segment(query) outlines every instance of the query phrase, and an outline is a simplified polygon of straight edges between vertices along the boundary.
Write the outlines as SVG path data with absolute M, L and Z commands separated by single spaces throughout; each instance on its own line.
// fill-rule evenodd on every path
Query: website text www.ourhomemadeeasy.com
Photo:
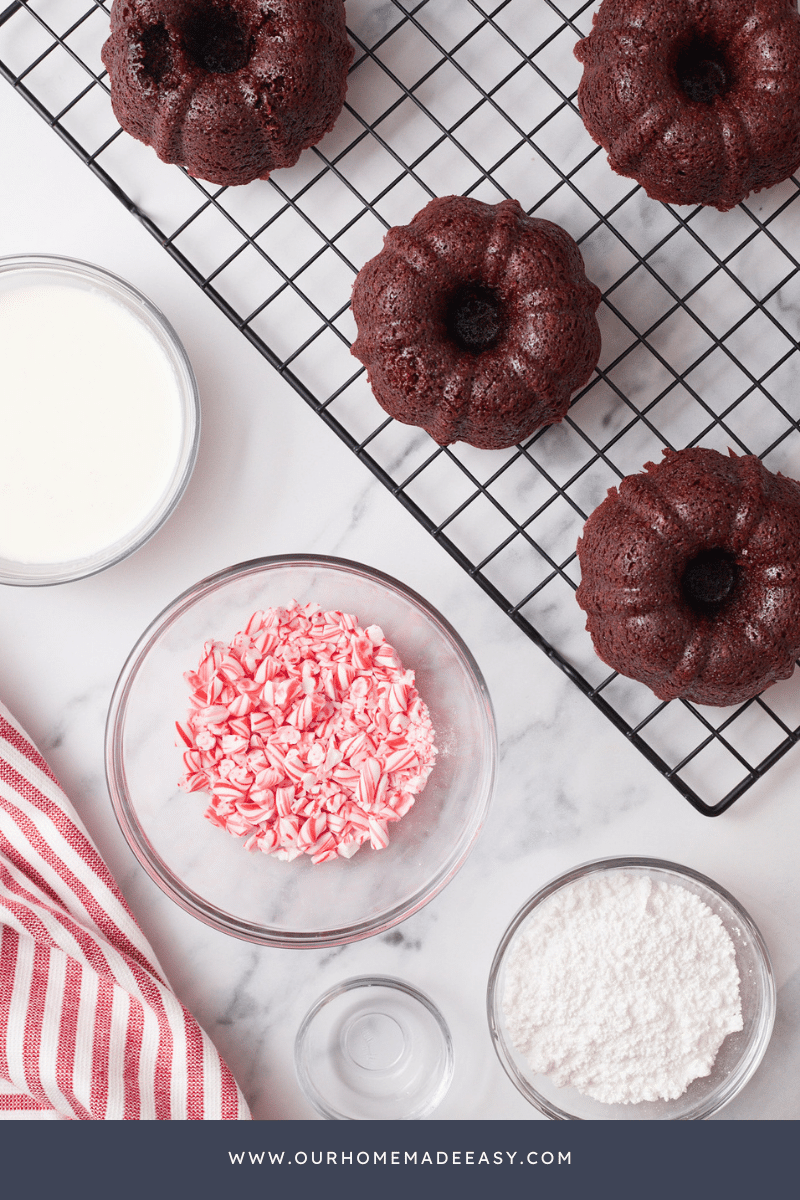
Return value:
M 339 1150 L 327 1149 L 323 1150 L 299 1150 L 227 1151 L 231 1165 L 246 1167 L 299 1165 L 304 1166 L 438 1166 L 511 1166 L 515 1165 L 544 1166 L 571 1166 L 571 1151 L 528 1150 L 524 1151 L 496 1150 Z

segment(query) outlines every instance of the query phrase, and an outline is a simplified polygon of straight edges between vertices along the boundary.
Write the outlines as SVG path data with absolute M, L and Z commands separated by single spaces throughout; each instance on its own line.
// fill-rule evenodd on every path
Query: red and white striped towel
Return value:
M 77 815 L 40 754 L 7 710 L 0 704 L 0 1119 L 159 1120 L 249 1119 L 249 1110 L 232 1076 L 207 1036 L 170 990 L 151 949 Z

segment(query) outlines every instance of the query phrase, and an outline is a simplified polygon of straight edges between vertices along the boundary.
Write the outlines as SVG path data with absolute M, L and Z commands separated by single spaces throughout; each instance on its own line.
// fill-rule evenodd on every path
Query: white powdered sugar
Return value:
M 571 1085 L 586 1095 L 608 1104 L 679 1098 L 694 1079 L 709 1074 L 725 1036 L 743 1028 L 734 944 L 721 921 L 702 900 L 687 888 L 621 869 L 588 875 L 558 890 L 537 908 L 517 933 L 507 957 L 503 1009 L 509 1036 L 535 1072 L 549 1076 L 557 1086 Z

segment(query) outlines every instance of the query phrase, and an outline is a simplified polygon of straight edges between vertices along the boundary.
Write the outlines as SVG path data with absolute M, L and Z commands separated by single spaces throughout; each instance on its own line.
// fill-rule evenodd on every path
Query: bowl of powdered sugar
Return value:
M 488 1025 L 501 1063 L 517 1088 L 536 1108 L 552 1119 L 692 1120 L 709 1118 L 726 1104 L 744 1087 L 760 1063 L 771 1035 L 775 1012 L 775 985 L 762 935 L 736 900 L 717 884 L 688 868 L 646 857 L 600 859 L 578 867 L 547 884 L 519 910 L 502 938 L 491 969 L 488 992 Z

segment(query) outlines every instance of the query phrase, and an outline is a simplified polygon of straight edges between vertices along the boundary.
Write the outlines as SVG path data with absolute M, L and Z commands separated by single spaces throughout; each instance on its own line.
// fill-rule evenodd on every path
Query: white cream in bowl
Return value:
M 0 260 L 0 543 L 0 578 L 9 583 L 52 583 L 93 573 L 132 552 L 156 530 L 172 509 L 187 482 L 196 452 L 198 417 L 196 387 L 186 355 L 165 319 L 136 291 L 106 272 L 69 260 L 35 257 Z

